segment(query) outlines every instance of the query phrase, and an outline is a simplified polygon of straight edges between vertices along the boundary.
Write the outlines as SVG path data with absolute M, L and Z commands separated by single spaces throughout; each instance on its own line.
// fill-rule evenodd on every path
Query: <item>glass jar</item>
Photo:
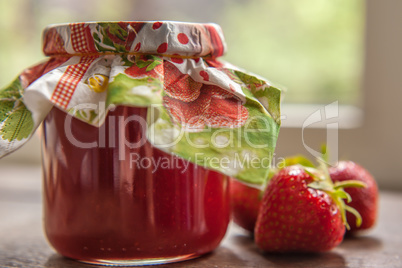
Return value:
M 151 22 L 94 22 L 54 25 L 45 29 L 43 50 L 48 60 L 23 71 L 15 81 L 0 91 L 0 157 L 17 149 L 25 143 L 39 126 L 43 127 L 44 220 L 46 234 L 51 245 L 62 255 L 85 262 L 112 265 L 134 265 L 166 263 L 192 258 L 211 251 L 218 246 L 226 231 L 230 216 L 228 178 L 232 177 L 250 183 L 261 184 L 267 177 L 280 126 L 280 90 L 263 79 L 217 59 L 225 53 L 226 47 L 221 29 L 217 24 L 205 24 L 155 21 Z
M 43 122 L 43 136 L 44 216 L 45 232 L 50 243 L 61 255 L 85 262 L 101 264 L 150 264 L 165 263 L 189 259 L 211 251 L 217 247 L 225 234 L 230 216 L 228 177 L 219 173 L 191 163 L 178 157 L 170 155 L 152 146 L 148 141 L 136 148 L 118 146 L 124 138 L 132 143 L 137 143 L 143 139 L 145 134 L 139 121 L 131 121 L 123 130 L 118 128 L 118 120 L 111 120 L 112 117 L 125 119 L 130 116 L 135 115 L 145 119 L 147 114 L 147 108 L 141 108 L 120 106 L 108 114 L 103 127 L 99 128 L 87 124 L 75 118 L 71 118 L 64 112 L 54 107 Z M 98 143 L 92 148 L 80 148 L 73 144 L 78 141 L 82 144 Z M 65 129 L 65 120 L 71 120 L 70 126 L 73 143 Z M 129 157 L 126 162 L 118 160 L 121 149 Z M 103 147 L 98 145 L 106 141 Z M 103 130 L 105 135 L 99 135 Z

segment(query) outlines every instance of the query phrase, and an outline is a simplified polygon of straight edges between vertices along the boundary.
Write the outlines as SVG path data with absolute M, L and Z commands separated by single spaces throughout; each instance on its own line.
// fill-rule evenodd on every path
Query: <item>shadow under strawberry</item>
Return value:
M 379 239 L 375 237 L 365 236 L 359 236 L 351 234 L 347 234 L 342 242 L 339 247 L 340 248 L 344 250 L 364 251 L 371 250 L 376 251 L 382 248 L 383 248 L 383 242 Z
M 302 268 L 307 267 L 335 267 L 339 268 L 346 267 L 346 261 L 341 255 L 334 252 L 325 252 L 321 253 L 289 253 L 277 254 L 264 253 L 264 257 L 274 265 L 269 267 L 298 267 Z
M 333 251 L 328 252 L 314 253 L 310 253 L 306 252 L 302 253 L 293 253 L 289 252 L 283 253 L 270 253 L 264 252 L 258 248 L 254 242 L 253 243 L 253 238 L 248 235 L 244 234 L 240 234 L 232 236 L 232 241 L 241 246 L 245 252 L 244 251 L 245 256 L 249 254 L 261 256 L 270 262 L 270 265 L 266 267 L 287 267 L 285 268 L 294 267 L 335 267 L 339 268 L 346 267 L 346 262 L 344 258 L 339 254 Z

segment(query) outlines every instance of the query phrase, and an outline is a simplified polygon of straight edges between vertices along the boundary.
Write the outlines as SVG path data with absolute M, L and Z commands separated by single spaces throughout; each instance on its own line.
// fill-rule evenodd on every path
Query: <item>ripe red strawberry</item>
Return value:
M 259 189 L 251 187 L 245 184 L 234 179 L 231 179 L 230 190 L 232 210 L 232 214 L 233 220 L 236 224 L 245 229 L 253 233 L 257 218 L 260 204 L 261 202 L 261 192 Z
M 342 190 L 332 191 L 331 197 L 327 191 L 317 189 L 322 184 L 323 188 L 329 189 L 331 185 L 325 184 L 325 180 L 319 180 L 310 172 L 306 172 L 305 168 L 299 165 L 282 168 L 270 181 L 264 194 L 257 219 L 255 230 L 255 241 L 258 247 L 265 251 L 272 252 L 317 252 L 330 250 L 342 242 L 345 231 L 345 227 L 342 215 L 343 209 L 337 205 L 342 201 L 335 196 Z
M 347 212 L 347 219 L 351 229 L 347 232 L 354 233 L 360 230 L 365 230 L 371 228 L 376 222 L 378 206 L 378 187 L 372 175 L 365 169 L 359 165 L 351 161 L 341 161 L 335 166 L 329 168 L 329 175 L 334 182 L 341 182 L 349 180 L 355 180 L 363 182 L 367 185 L 365 188 L 348 188 L 344 190 L 351 196 L 352 200 L 348 205 L 358 211 L 362 218 L 362 223 L 359 228 L 356 225 L 356 217 L 351 213 Z

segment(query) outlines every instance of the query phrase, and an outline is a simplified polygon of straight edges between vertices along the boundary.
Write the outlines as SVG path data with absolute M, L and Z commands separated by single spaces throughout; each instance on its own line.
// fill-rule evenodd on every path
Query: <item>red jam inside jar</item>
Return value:
M 164 152 L 154 147 L 147 141 L 140 146 L 128 146 L 138 142 L 145 138 L 144 130 L 138 120 L 131 120 L 123 129 L 119 128 L 118 118 L 126 119 L 134 114 L 146 120 L 147 108 L 118 106 L 114 111 L 110 111 L 103 126 L 98 128 L 71 117 L 57 108 L 53 108 L 44 121 L 42 150 L 44 182 L 44 216 L 45 232 L 50 243 L 61 255 L 86 262 L 105 264 L 153 264 L 170 262 L 192 258 L 211 251 L 217 247 L 225 234 L 230 217 L 229 178 L 223 175 Z M 88 146 L 75 146 L 77 141 Z M 121 160 L 121 155 L 125 155 L 125 160 Z M 124 139 L 130 142 L 125 144 Z

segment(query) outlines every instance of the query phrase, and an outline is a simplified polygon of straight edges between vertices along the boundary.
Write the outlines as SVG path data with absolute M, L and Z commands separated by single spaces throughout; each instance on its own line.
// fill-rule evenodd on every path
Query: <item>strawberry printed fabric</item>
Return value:
M 105 22 L 77 23 L 49 26 L 44 32 L 44 54 L 49 57 L 46 61 L 25 70 L 7 87 L 0 90 L 0 158 L 22 146 L 31 136 L 52 108 L 56 106 L 75 117 L 95 126 L 100 126 L 104 121 L 108 111 L 118 105 L 148 107 L 147 138 L 154 146 L 195 163 L 251 183 L 260 183 L 266 178 L 274 150 L 280 126 L 280 90 L 263 79 L 217 59 L 225 53 L 226 47 L 220 27 L 215 24 L 197 24 L 164 21 L 160 22 Z

